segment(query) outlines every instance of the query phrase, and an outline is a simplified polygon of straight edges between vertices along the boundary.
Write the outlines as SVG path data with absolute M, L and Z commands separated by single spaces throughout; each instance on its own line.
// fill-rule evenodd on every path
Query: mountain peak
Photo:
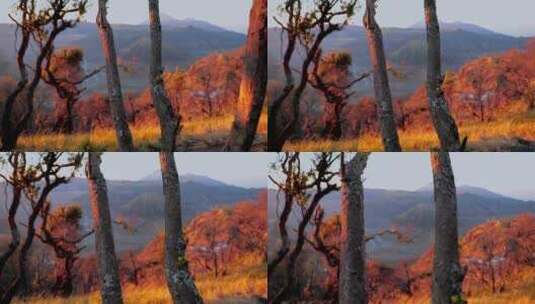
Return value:
M 466 185 L 460 185 L 456 187 L 457 194 L 470 194 L 491 198 L 500 198 L 505 196 L 489 190 L 485 188 L 481 187 Z M 433 192 L 433 183 L 429 183 L 416 190 L 416 192 Z
M 207 186 L 229 186 L 222 182 L 206 176 L 194 174 L 180 174 L 180 182 L 183 183 L 192 182 L 201 184 Z M 157 170 L 141 179 L 143 181 L 161 181 L 162 176 L 161 175 L 161 171 Z
M 228 31 L 223 28 L 208 22 L 191 18 L 179 19 L 164 13 L 160 13 L 160 21 L 163 27 L 178 28 L 188 28 L 190 27 L 208 31 L 217 32 Z M 143 25 L 147 25 L 149 22 L 148 20 L 142 23 Z
M 448 31 L 453 31 L 462 30 L 468 32 L 476 33 L 481 34 L 499 34 L 496 32 L 488 29 L 471 23 L 461 22 L 458 21 L 454 22 L 439 21 L 441 30 Z M 417 23 L 408 28 L 415 29 L 422 29 L 426 27 L 424 20 Z

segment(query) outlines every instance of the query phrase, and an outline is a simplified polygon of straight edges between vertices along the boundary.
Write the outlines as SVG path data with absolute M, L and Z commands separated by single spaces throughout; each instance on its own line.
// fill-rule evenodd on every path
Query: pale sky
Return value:
M 488 0 L 437 0 L 438 12 L 440 20 L 451 22 L 458 21 L 476 24 L 498 32 L 514 35 L 535 35 L 535 18 L 533 18 L 533 12 L 535 12 L 535 1 L 531 0 L 510 0 L 506 1 Z M 380 24 L 386 27 L 408 27 L 424 20 L 423 0 L 380 0 L 377 17 Z M 270 16 L 269 20 L 272 24 L 272 16 L 276 13 L 275 9 L 283 0 L 269 0 Z M 353 20 L 353 24 L 361 24 L 362 13 L 362 8 Z M 360 0 L 361 5 L 365 2 Z
M 253 0 L 160 0 L 160 10 L 161 12 L 179 19 L 193 18 L 209 22 L 232 30 L 244 32 L 247 27 L 250 8 Z M 138 24 L 143 22 L 148 19 L 148 0 L 109 0 L 109 18 L 111 23 L 117 23 Z M 7 12 L 11 9 L 16 0 L 0 0 L 0 12 L 5 12 L 0 15 L 0 22 L 8 22 Z M 89 0 L 90 6 L 86 21 L 94 22 L 96 14 L 97 4 L 97 0 Z
M 267 176 L 268 166 L 272 156 L 268 153 L 225 153 L 215 152 L 211 153 L 193 152 L 185 152 L 181 153 L 175 153 L 175 157 L 179 174 L 189 174 L 203 175 L 233 185 L 245 187 L 267 187 Z M 106 152 L 102 158 L 102 169 L 103 173 L 107 179 L 120 180 L 139 180 L 156 171 L 159 170 L 159 162 L 158 153 L 142 152 L 134 153 Z
M 533 178 L 535 166 L 535 153 L 451 153 L 452 164 L 457 185 L 466 185 L 484 188 L 494 192 L 519 198 L 524 196 L 525 192 L 531 191 L 531 195 L 535 195 L 535 179 Z M 403 190 L 412 191 L 432 183 L 432 176 L 430 164 L 429 153 L 372 153 L 364 174 L 365 181 L 364 185 L 368 188 Z M 274 154 L 272 157 L 272 161 L 278 157 Z M 306 153 L 306 157 L 311 157 L 310 153 Z

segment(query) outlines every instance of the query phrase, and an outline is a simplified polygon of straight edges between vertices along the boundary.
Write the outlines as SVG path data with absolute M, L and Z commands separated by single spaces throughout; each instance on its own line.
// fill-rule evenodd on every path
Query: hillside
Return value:
M 365 217 L 366 233 L 371 234 L 380 230 L 394 227 L 410 236 L 413 241 L 402 246 L 395 240 L 389 237 L 377 239 L 368 243 L 368 253 L 378 260 L 385 263 L 394 264 L 402 260 L 409 260 L 417 258 L 432 244 L 434 227 L 433 223 L 434 211 L 433 196 L 432 192 L 425 188 L 419 191 L 404 191 L 377 189 L 366 189 L 364 194 L 365 200 Z M 473 227 L 491 219 L 513 216 L 527 212 L 535 212 L 535 202 L 519 200 L 501 195 L 484 189 L 462 185 L 458 190 L 458 204 L 459 226 L 460 233 L 464 233 Z M 339 210 L 340 193 L 334 193 L 326 197 L 321 203 L 326 212 L 326 216 L 337 214 Z M 272 190 L 269 197 L 269 230 L 276 234 L 276 193 Z M 297 215 L 291 218 L 291 224 L 296 225 Z
M 110 180 L 107 183 L 112 218 L 125 221 L 135 230 L 131 232 L 127 231 L 118 225 L 113 226 L 116 236 L 116 245 L 119 250 L 132 249 L 137 249 L 153 238 L 156 233 L 162 229 L 163 223 L 164 206 L 161 180 L 122 181 Z M 201 213 L 212 209 L 216 207 L 231 206 L 240 201 L 255 199 L 261 189 L 248 189 L 222 183 L 208 185 L 202 182 L 185 180 L 181 183 L 182 203 L 182 218 L 186 222 Z M 89 228 L 91 224 L 91 212 L 89 205 L 86 180 L 81 178 L 75 178 L 70 183 L 57 188 L 51 195 L 52 204 L 76 203 L 81 205 L 83 209 L 83 215 L 82 224 Z M 5 209 L 0 207 L 0 218 L 5 218 Z M 6 232 L 6 227 L 0 226 L 0 234 Z
M 468 61 L 486 54 L 500 53 L 513 48 L 523 48 L 528 38 L 510 36 L 493 32 L 471 24 L 450 24 L 443 29 L 441 34 L 444 66 L 444 70 L 455 70 Z M 388 61 L 408 76 L 403 79 L 390 79 L 394 97 L 402 97 L 414 91 L 423 82 L 425 75 L 426 41 L 425 29 L 418 26 L 408 28 L 384 28 L 383 31 L 386 57 Z M 322 46 L 325 52 L 334 50 L 350 52 L 353 58 L 354 72 L 358 74 L 369 69 L 370 65 L 366 36 L 363 27 L 353 25 L 346 27 L 343 31 L 334 33 L 325 40 Z M 279 79 L 280 68 L 281 44 L 280 29 L 272 28 L 268 32 L 269 44 L 269 53 L 271 58 L 270 75 L 273 79 Z M 372 89 L 372 81 L 365 81 L 357 87 L 360 94 L 370 94 Z
M 479 298 L 492 298 L 491 294 L 506 294 L 510 297 L 517 291 L 521 291 L 523 287 L 532 283 L 535 278 L 535 257 L 533 253 L 535 246 L 535 213 L 526 213 L 514 217 L 491 220 L 476 226 L 465 233 L 460 240 L 461 263 L 467 270 L 462 290 L 470 297 Z M 428 272 L 432 269 L 432 249 L 428 249 L 411 267 L 411 271 L 415 276 L 419 273 Z M 424 292 L 430 284 L 428 279 L 418 282 L 416 289 L 422 291 L 415 297 L 425 297 L 429 295 Z M 519 298 L 529 296 L 516 294 L 514 299 L 509 300 L 515 301 Z M 501 302 L 496 299 L 496 303 L 507 303 Z
M 169 17 L 163 22 L 162 31 L 163 39 L 162 43 L 163 60 L 166 69 L 170 71 L 180 68 L 186 68 L 199 59 L 212 53 L 232 50 L 240 48 L 245 42 L 245 35 L 224 29 L 206 22 L 191 19 L 179 20 Z M 139 90 L 147 84 L 146 72 L 148 68 L 149 52 L 149 27 L 145 24 L 136 25 L 116 24 L 113 27 L 116 48 L 119 59 L 123 65 L 128 66 L 128 72 L 123 72 L 123 81 L 125 89 Z M 84 50 L 85 56 L 84 66 L 88 71 L 103 65 L 104 61 L 97 29 L 95 23 L 81 23 L 77 27 L 68 30 L 58 37 L 56 47 L 71 46 L 79 46 Z M 14 25 L 0 23 L 0 62 L 15 62 L 7 59 L 15 59 L 14 47 Z M 105 76 L 101 74 L 91 81 L 90 86 L 94 88 L 102 88 Z M 0 69 L 0 73 L 7 68 L 5 66 Z M 14 69 L 14 65 L 9 68 Z

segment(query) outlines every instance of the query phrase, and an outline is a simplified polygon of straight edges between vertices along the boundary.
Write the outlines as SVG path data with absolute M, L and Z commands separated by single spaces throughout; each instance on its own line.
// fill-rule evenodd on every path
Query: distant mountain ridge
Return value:
M 229 31 L 229 30 L 206 21 L 196 19 L 192 18 L 178 19 L 164 13 L 160 13 L 160 19 L 161 25 L 164 27 L 193 28 L 203 29 L 203 30 L 220 32 Z M 140 24 L 145 26 L 149 24 L 149 20 L 147 20 Z
M 441 33 L 442 56 L 444 72 L 457 69 L 470 60 L 486 55 L 500 53 L 516 48 L 523 48 L 529 39 L 524 37 L 515 37 L 495 32 L 472 24 L 462 23 L 446 23 Z M 401 79 L 390 77 L 391 86 L 394 97 L 405 97 L 413 93 L 425 80 L 425 72 L 427 51 L 426 44 L 426 31 L 424 27 L 417 26 L 408 28 L 390 27 L 383 27 L 383 33 L 386 59 L 406 76 Z M 365 29 L 359 25 L 348 25 L 343 31 L 332 33 L 322 44 L 323 52 L 336 51 L 343 51 L 351 54 L 353 61 L 353 72 L 357 75 L 370 69 L 369 53 Z M 282 81 L 284 79 L 281 67 L 281 36 L 280 29 L 272 27 L 268 31 L 270 64 L 270 78 Z M 359 83 L 355 88 L 362 95 L 373 95 L 373 84 L 371 80 L 366 80 Z M 294 56 L 293 65 L 299 66 L 302 56 Z M 283 36 L 282 43 L 285 41 Z
M 183 183 L 193 182 L 210 186 L 230 186 L 225 183 L 207 176 L 200 175 L 194 174 L 182 174 L 178 177 L 180 177 L 180 182 Z M 161 175 L 161 171 L 158 170 L 142 178 L 141 181 L 161 181 L 162 177 Z
M 199 59 L 215 52 L 225 52 L 239 49 L 244 45 L 247 35 L 222 28 L 207 22 L 192 19 L 178 20 L 171 17 L 164 19 L 162 30 L 163 41 L 162 46 L 163 60 L 166 70 L 173 71 L 178 68 L 185 69 Z M 150 46 L 149 28 L 147 24 L 132 25 L 128 24 L 112 24 L 116 48 L 120 63 L 129 67 L 128 72 L 121 70 L 124 89 L 140 90 L 148 85 L 146 73 L 148 69 Z M 90 71 L 104 64 L 103 54 L 96 25 L 92 23 L 82 22 L 75 27 L 64 32 L 57 38 L 56 48 L 71 46 L 78 46 L 84 50 L 84 68 Z M 0 64 L 4 61 L 9 63 L 8 67 L 11 71 L 15 71 L 15 56 L 14 39 L 15 25 L 0 22 Z M 92 79 L 90 87 L 98 87 L 102 89 L 105 87 L 105 75 L 101 74 Z M 35 56 L 34 52 L 29 52 L 28 58 Z M 3 71 L 7 67 L 2 67 Z
M 497 32 L 484 27 L 469 23 L 456 21 L 452 22 L 440 21 L 440 27 L 441 31 L 450 31 L 463 30 L 468 32 L 472 32 L 482 34 L 501 34 Z M 421 22 L 416 23 L 409 27 L 413 29 L 425 29 L 426 25 L 424 21 L 419 21 Z
M 108 194 L 112 218 L 124 220 L 135 229 L 133 233 L 125 230 L 119 225 L 114 225 L 114 232 L 117 236 L 116 240 L 119 250 L 130 249 L 138 249 L 149 241 L 163 228 L 164 210 L 164 200 L 161 180 L 149 180 L 129 181 L 107 180 Z M 259 188 L 246 188 L 228 185 L 211 178 L 193 175 L 197 178 L 181 182 L 181 195 L 182 217 L 184 224 L 197 215 L 217 207 L 229 207 L 241 201 L 256 200 L 260 192 L 264 190 Z M 61 186 L 51 193 L 50 198 L 53 205 L 75 203 L 80 205 L 83 210 L 82 225 L 89 228 L 92 224 L 87 182 L 86 178 L 75 178 L 69 183 Z M 7 232 L 7 226 L 2 226 L 6 221 L 7 214 L 3 204 L 0 210 L 0 235 Z M 0 184 L 0 190 L 3 194 L 5 184 Z M 24 212 L 20 212 L 19 216 L 25 216 Z M 210 181 L 210 185 L 205 182 Z
M 415 258 L 421 255 L 433 242 L 434 218 L 433 192 L 424 190 L 409 191 L 377 189 L 365 189 L 364 202 L 366 233 L 370 234 L 377 231 L 393 227 L 408 234 L 414 240 L 409 244 L 400 245 L 396 240 L 388 237 L 376 239 L 368 244 L 368 249 L 374 257 L 385 262 L 396 262 Z M 470 186 L 460 186 L 457 194 L 459 229 L 461 235 L 473 227 L 492 219 L 510 217 L 525 213 L 535 213 L 535 202 L 519 200 L 489 191 L 483 188 Z M 276 228 L 277 194 L 276 190 L 270 190 L 269 195 L 268 216 L 270 232 L 274 233 L 274 238 L 278 237 Z M 324 208 L 327 217 L 340 212 L 340 193 L 332 193 L 323 199 L 320 205 Z M 296 217 L 290 217 L 290 225 L 296 225 Z

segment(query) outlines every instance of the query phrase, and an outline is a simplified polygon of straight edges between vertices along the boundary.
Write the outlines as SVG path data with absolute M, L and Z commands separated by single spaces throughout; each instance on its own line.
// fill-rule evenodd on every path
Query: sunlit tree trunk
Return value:
M 159 152 L 163 184 L 163 189 L 165 201 L 165 274 L 168 288 L 174 304 L 194 304 L 203 303 L 193 279 L 188 269 L 188 263 L 186 259 L 186 243 L 182 230 L 181 207 L 181 201 L 179 180 L 175 160 L 172 152 Z
M 368 298 L 366 290 L 365 259 L 364 203 L 364 192 L 362 180 L 362 175 L 367 163 L 368 154 L 358 153 L 348 163 L 342 166 L 342 190 L 341 215 L 340 252 L 339 287 L 339 304 L 360 303 L 368 303 Z
M 440 142 L 440 149 L 443 151 L 458 151 L 463 149 L 460 142 L 457 126 L 451 114 L 442 89 L 443 79 L 441 68 L 441 47 L 439 22 L 437 16 L 435 0 L 424 0 L 425 10 L 425 16 L 427 31 L 427 91 L 428 99 L 432 121 Z
M 456 188 L 450 158 L 448 152 L 431 152 L 431 159 L 434 187 L 435 213 L 435 241 L 433 265 L 432 280 L 432 304 L 439 304 L 462 303 L 462 282 L 464 278 L 464 272 L 460 266 L 459 257 L 458 232 Z
M 249 19 L 249 26 L 247 42 L 244 53 L 244 67 L 239 96 L 236 112 L 232 129 L 227 145 L 226 150 L 239 151 L 249 151 L 254 141 L 265 98 L 267 81 L 267 0 L 254 0 Z
M 107 19 L 107 0 L 98 0 L 98 14 L 96 20 L 104 56 L 106 63 L 106 67 L 107 83 L 111 115 L 114 123 L 119 150 L 124 151 L 131 151 L 134 149 L 132 137 L 127 121 L 126 112 L 124 105 L 120 79 L 115 45 L 112 28 Z
M 179 118 L 175 115 L 165 89 L 163 75 L 162 52 L 162 35 L 158 0 L 149 0 L 149 9 L 150 31 L 151 43 L 150 66 L 151 94 L 154 105 L 159 118 L 161 131 L 161 150 L 166 151 L 173 151 L 175 147 L 176 137 L 180 129 L 179 124 Z
M 397 133 L 391 93 L 389 81 L 383 41 L 382 31 L 375 18 L 376 12 L 376 0 L 366 0 L 366 12 L 363 19 L 363 23 L 367 33 L 368 45 L 370 58 L 373 69 L 373 77 L 375 97 L 377 105 L 377 113 L 383 141 L 384 150 L 390 152 L 397 152 L 401 151 L 398 134 Z
M 97 265 L 100 281 L 100 291 L 103 304 L 118 304 L 123 303 L 118 266 L 112 230 L 112 222 L 111 218 L 108 198 L 106 181 L 100 169 L 101 159 L 100 153 L 89 153 L 86 171 L 88 182 L 90 203 L 93 215 L 93 224 L 95 232 L 95 238 L 97 261 Z

